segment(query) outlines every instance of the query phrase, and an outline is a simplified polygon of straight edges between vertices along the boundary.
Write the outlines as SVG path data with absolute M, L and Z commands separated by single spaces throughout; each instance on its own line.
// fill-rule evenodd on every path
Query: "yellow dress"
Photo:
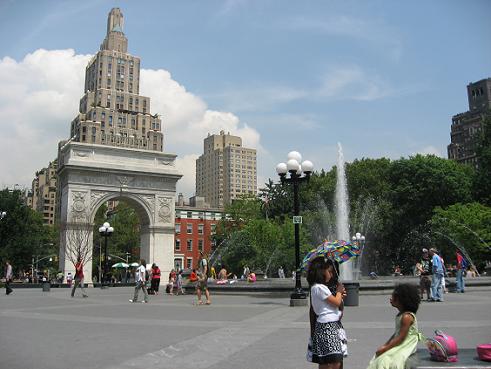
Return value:
M 409 356 L 415 352 L 419 341 L 422 340 L 422 334 L 418 331 L 417 320 L 415 314 L 409 312 L 405 312 L 412 315 L 414 319 L 413 323 L 410 327 L 407 335 L 404 341 L 399 345 L 394 347 L 377 357 L 373 357 L 368 366 L 367 369 L 405 369 L 405 364 Z M 402 317 L 405 313 L 396 316 L 395 322 L 396 326 L 394 337 L 399 335 Z

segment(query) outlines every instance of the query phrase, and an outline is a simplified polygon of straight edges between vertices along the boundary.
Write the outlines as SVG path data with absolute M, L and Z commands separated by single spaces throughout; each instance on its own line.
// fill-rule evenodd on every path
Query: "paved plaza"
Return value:
M 242 295 L 214 295 L 212 306 L 194 306 L 194 296 L 152 296 L 149 304 L 132 304 L 127 301 L 133 294 L 133 288 L 112 288 L 104 290 L 89 288 L 89 298 L 71 297 L 69 289 L 55 289 L 44 293 L 39 289 L 16 289 L 11 296 L 0 295 L 0 368 L 19 369 L 154 368 L 209 368 L 260 369 L 317 368 L 304 360 L 308 332 L 308 308 L 290 308 L 288 298 L 268 294 Z M 447 294 L 445 303 L 423 303 L 418 314 L 419 325 L 424 334 L 430 335 L 437 327 L 456 337 L 460 348 L 474 348 L 477 343 L 491 342 L 491 292 L 489 287 L 480 287 L 463 294 Z M 350 357 L 345 361 L 345 368 L 354 369 L 365 368 L 373 353 L 393 332 L 395 311 L 388 303 L 389 295 L 361 295 L 359 307 L 346 307 L 343 323 L 349 336 Z

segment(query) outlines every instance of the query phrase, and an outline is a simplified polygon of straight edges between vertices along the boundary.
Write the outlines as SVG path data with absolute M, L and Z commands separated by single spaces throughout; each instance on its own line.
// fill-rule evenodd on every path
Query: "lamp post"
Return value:
M 42 261 L 49 258 L 49 261 L 52 262 L 53 258 L 52 256 L 47 256 L 40 259 L 39 256 L 36 256 L 36 282 L 38 282 L 38 279 L 37 274 L 39 271 L 38 266 L 40 261 Z M 49 279 L 49 267 L 48 269 L 48 281 Z M 32 259 L 33 263 L 31 264 L 34 264 L 34 256 Z M 32 277 L 34 282 L 34 274 Z
M 353 236 L 352 237 L 352 242 L 357 245 L 360 250 L 360 255 L 356 262 L 357 262 L 357 266 L 355 269 L 355 280 L 357 280 L 359 276 L 360 274 L 361 276 L 361 257 L 365 243 L 365 236 L 358 232 Z
M 357 244 L 360 248 L 364 248 L 363 247 L 365 243 L 365 236 L 358 232 L 353 236 L 352 237 L 352 241 Z
M 293 219 L 295 239 L 295 287 L 294 291 L 291 295 L 290 306 L 304 306 L 307 304 L 306 295 L 301 286 L 300 250 L 300 242 L 299 227 L 302 222 L 302 219 L 299 215 L 300 210 L 299 201 L 299 187 L 300 183 L 309 181 L 313 168 L 312 162 L 305 160 L 300 164 L 302 158 L 301 154 L 295 151 L 291 151 L 288 155 L 287 163 L 279 163 L 276 167 L 276 171 L 280 178 L 282 184 L 287 183 L 293 185 L 294 201 L 294 215 Z M 287 173 L 289 173 L 289 177 L 287 177 Z
M 112 234 L 114 230 L 114 228 L 110 226 L 111 225 L 107 222 L 106 222 L 99 228 L 99 232 L 101 236 L 105 238 L 104 251 L 104 258 L 103 277 L 103 281 L 106 281 L 107 277 L 108 257 L 107 248 L 108 239 Z

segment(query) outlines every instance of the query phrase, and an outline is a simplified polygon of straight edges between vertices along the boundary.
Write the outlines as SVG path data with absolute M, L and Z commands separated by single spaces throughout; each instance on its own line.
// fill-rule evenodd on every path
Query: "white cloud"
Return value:
M 78 111 L 79 100 L 83 94 L 85 67 L 92 56 L 75 54 L 74 50 L 47 50 L 39 49 L 19 61 L 6 57 L 0 60 L 0 125 L 1 133 L 0 146 L 4 153 L 8 153 L 8 161 L 4 157 L 0 163 L 0 170 L 3 174 L 1 185 L 11 185 L 16 182 L 27 186 L 32 181 L 35 171 L 45 166 L 57 156 L 57 142 L 69 136 L 70 123 Z M 151 112 L 162 114 L 165 152 L 176 152 L 179 156 L 177 164 L 185 176 L 177 187 L 187 195 L 194 193 L 194 161 L 198 155 L 202 153 L 203 140 L 208 133 L 215 134 L 222 130 L 242 137 L 244 146 L 261 149 L 259 133 L 253 128 L 240 122 L 239 118 L 232 113 L 210 110 L 201 98 L 190 93 L 165 70 L 141 70 L 141 94 L 151 98 Z
M 141 94 L 151 97 L 151 111 L 162 114 L 162 118 L 165 136 L 164 141 L 165 151 L 172 150 L 180 154 L 195 153 L 202 153 L 203 139 L 209 134 L 216 134 L 223 130 L 242 137 L 243 146 L 260 149 L 260 136 L 258 132 L 246 124 L 242 124 L 237 116 L 229 112 L 209 110 L 206 103 L 199 97 L 187 91 L 184 86 L 173 80 L 171 74 L 164 70 L 141 70 Z
M 195 185 L 196 163 L 196 159 L 200 156 L 196 154 L 190 154 L 188 155 L 178 156 L 176 160 L 176 166 L 180 172 L 183 176 L 178 183 L 177 187 L 177 191 L 181 193 L 186 194 L 185 198 L 195 194 Z
M 316 93 L 321 99 L 325 98 L 339 100 L 349 99 L 363 101 L 370 101 L 379 99 L 393 94 L 394 92 L 382 78 L 376 74 L 367 72 L 357 65 L 349 65 L 340 67 L 333 67 L 329 69 L 324 78 L 322 86 Z
M 418 154 L 429 155 L 434 155 L 440 157 L 444 157 L 444 156 L 441 151 L 441 150 L 434 146 L 430 145 L 420 149 L 413 153 L 411 154 L 414 155 Z
M 309 93 L 301 89 L 285 86 L 270 86 L 262 84 L 239 89 L 232 89 L 210 96 L 224 102 L 227 109 L 238 112 L 247 111 L 253 111 L 253 112 L 274 110 L 279 104 L 285 104 L 308 97 Z
M 289 19 L 279 26 L 297 31 L 303 31 L 321 33 L 331 36 L 348 37 L 361 40 L 374 46 L 379 51 L 379 55 L 386 55 L 391 59 L 397 61 L 402 57 L 403 48 L 403 44 L 397 30 L 381 21 L 371 20 L 366 20 L 347 15 L 337 14 L 332 16 L 321 18 L 317 18 L 297 17 Z
M 18 183 L 22 185 L 29 185 L 33 178 L 35 171 L 46 165 L 56 157 L 58 140 L 68 137 L 71 120 L 75 117 L 83 90 L 85 67 L 91 56 L 87 55 L 76 55 L 73 49 L 47 51 L 42 48 L 25 56 L 23 60 L 19 62 L 7 57 L 0 60 L 0 126 L 0 145 L 3 155 L 0 165 L 0 170 L 2 174 L 2 186 Z
M 383 77 L 356 64 L 350 64 L 341 66 L 329 66 L 324 74 L 320 76 L 317 84 L 309 88 L 300 88 L 296 86 L 285 86 L 261 84 L 252 85 L 239 89 L 232 89 L 216 94 L 210 95 L 211 98 L 219 99 L 228 110 L 243 112 L 267 112 L 277 110 L 279 106 L 297 101 L 313 101 L 318 102 L 347 100 L 366 101 L 378 100 L 392 95 L 413 93 L 417 86 L 394 89 Z

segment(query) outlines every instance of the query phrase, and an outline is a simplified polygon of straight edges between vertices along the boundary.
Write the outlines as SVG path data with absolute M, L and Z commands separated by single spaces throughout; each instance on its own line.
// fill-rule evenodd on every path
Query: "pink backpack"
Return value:
M 431 360 L 442 362 L 458 362 L 458 350 L 457 343 L 454 337 L 448 335 L 439 330 L 435 330 L 435 337 L 427 339 L 427 346 L 430 353 Z

